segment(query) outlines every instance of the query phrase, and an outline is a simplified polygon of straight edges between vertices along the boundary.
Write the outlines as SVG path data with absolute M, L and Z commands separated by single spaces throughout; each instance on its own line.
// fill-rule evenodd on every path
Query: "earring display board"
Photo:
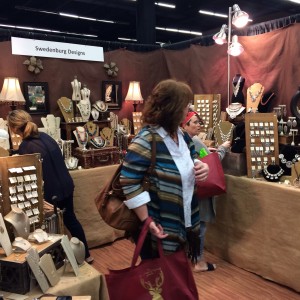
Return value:
M 264 168 L 271 164 L 279 164 L 279 157 L 278 128 L 277 117 L 272 113 L 259 113 L 255 114 L 245 114 L 245 124 L 246 146 L 247 170 L 247 176 L 253 178 L 260 177 L 262 172 Z
M 133 117 L 133 121 L 134 135 L 135 135 L 140 131 L 142 127 L 142 123 L 141 119 L 142 115 L 142 112 L 132 112 Z
M 11 211 L 12 207 L 17 207 L 23 210 L 28 217 L 30 222 L 31 232 L 36 228 L 40 228 L 43 221 L 43 205 L 42 182 L 42 166 L 39 154 L 29 154 L 27 155 L 22 155 L 7 157 L 0 157 L 0 165 L 1 187 L 2 200 L 0 205 L 0 211 L 4 217 L 6 215 Z M 8 223 L 7 230 L 11 238 L 13 239 L 13 227 Z
M 195 94 L 194 97 L 194 110 L 197 112 L 204 123 L 203 128 L 204 126 L 204 130 L 207 134 L 208 129 L 216 126 L 220 118 L 221 106 L 221 94 Z

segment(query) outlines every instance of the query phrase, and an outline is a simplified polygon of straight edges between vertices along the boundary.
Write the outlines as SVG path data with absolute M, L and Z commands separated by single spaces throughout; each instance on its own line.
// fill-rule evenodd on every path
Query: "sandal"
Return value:
M 214 271 L 216 269 L 216 265 L 214 264 L 212 264 L 208 262 L 205 264 L 207 265 L 207 269 L 200 269 L 196 268 L 196 265 L 193 270 L 193 271 L 197 273 L 202 272 L 210 271 Z

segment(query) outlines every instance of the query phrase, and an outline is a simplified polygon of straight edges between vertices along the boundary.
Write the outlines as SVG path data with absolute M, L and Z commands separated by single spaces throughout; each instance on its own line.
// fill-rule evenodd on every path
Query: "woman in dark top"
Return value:
M 21 136 L 23 140 L 19 148 L 19 154 L 25 154 L 40 153 L 42 160 L 42 167 L 44 186 L 44 197 L 46 201 L 52 204 L 57 203 L 57 207 L 64 211 L 63 216 L 64 224 L 71 234 L 73 236 L 77 238 L 85 244 L 85 253 L 86 261 L 90 263 L 94 260 L 90 255 L 84 231 L 74 212 L 73 199 L 74 183 L 67 169 L 60 149 L 55 140 L 45 133 L 39 132 L 36 124 L 32 122 L 31 116 L 26 112 L 22 110 L 14 110 L 9 113 L 7 120 L 9 128 L 12 132 Z

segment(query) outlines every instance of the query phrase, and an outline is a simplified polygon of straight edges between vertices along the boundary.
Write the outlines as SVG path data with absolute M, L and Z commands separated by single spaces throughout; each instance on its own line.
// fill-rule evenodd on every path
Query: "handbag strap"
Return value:
M 135 249 L 131 265 L 131 268 L 133 268 L 136 264 L 138 258 L 142 247 L 148 232 L 149 226 L 149 224 L 154 220 L 150 217 L 148 217 L 144 222 L 143 226 L 139 235 L 139 236 Z

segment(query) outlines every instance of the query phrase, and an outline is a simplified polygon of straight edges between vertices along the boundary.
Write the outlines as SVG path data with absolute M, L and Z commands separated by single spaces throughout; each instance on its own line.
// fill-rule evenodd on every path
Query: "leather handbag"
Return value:
M 158 239 L 158 247 L 159 257 L 152 259 L 145 259 L 138 265 L 136 265 L 137 260 L 148 231 L 149 225 L 152 220 L 150 216 L 145 222 L 142 228 L 134 253 L 130 267 L 122 270 L 109 270 L 109 274 L 105 275 L 107 285 L 109 294 L 110 300 L 130 300 L 135 299 L 146 300 L 157 299 L 172 300 L 177 299 L 194 300 L 198 300 L 198 292 L 187 256 L 183 249 L 169 255 L 164 255 L 162 247 L 162 241 Z
M 209 173 L 207 178 L 205 181 L 201 181 L 197 182 L 197 196 L 201 201 L 201 198 L 205 198 L 214 196 L 226 193 L 226 185 L 224 173 L 222 165 L 218 155 L 216 152 L 213 152 L 201 158 L 201 161 L 208 164 L 209 168 Z
M 120 177 L 122 166 L 122 164 L 120 164 L 113 175 L 106 183 L 98 194 L 95 199 L 95 203 L 98 211 L 105 223 L 112 227 L 116 229 L 123 230 L 127 231 L 128 233 L 136 231 L 139 227 L 140 221 L 134 211 L 134 210 L 128 208 L 124 203 L 126 199 L 122 187 L 120 183 Z M 152 132 L 151 159 L 151 163 L 143 179 L 142 183 L 144 190 L 149 190 L 150 184 L 150 176 L 153 172 L 155 166 L 156 158 L 156 143 L 155 136 Z

